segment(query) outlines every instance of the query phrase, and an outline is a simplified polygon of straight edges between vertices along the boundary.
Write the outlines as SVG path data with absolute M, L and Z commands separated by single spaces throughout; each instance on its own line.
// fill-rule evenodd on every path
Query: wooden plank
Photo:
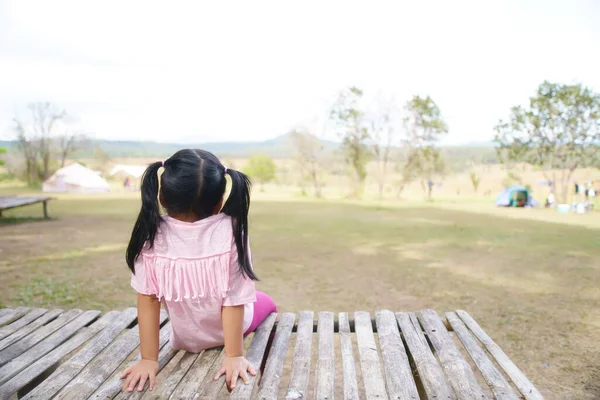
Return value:
M 410 322 L 414 328 L 415 332 L 417 332 L 417 336 L 422 345 L 426 347 L 430 347 L 424 334 L 420 323 L 415 313 L 413 312 L 409 312 L 408 314 Z
M 343 384 L 344 400 L 355 400 L 359 399 L 359 396 L 357 380 L 355 368 L 355 363 L 348 313 L 339 313 L 339 330 L 341 350 L 342 369 L 343 379 Z
M 251 344 L 246 357 L 249 362 L 258 370 L 261 366 L 273 327 L 277 318 L 277 314 L 272 312 L 257 329 L 254 334 Z M 238 385 L 232 393 L 230 399 L 250 399 L 256 382 L 256 377 L 250 376 L 249 379 L 250 381 L 248 385 Z
M 199 354 L 186 352 L 175 367 L 165 379 L 161 379 L 160 383 L 155 388 L 153 391 L 146 391 L 141 400 L 153 400 L 170 399 L 172 393 L 195 361 L 199 358 Z
M 267 361 L 260 388 L 257 399 L 277 399 L 282 372 L 286 354 L 295 320 L 296 316 L 292 313 L 284 313 L 277 327 L 274 338 Z
M 102 313 L 99 311 L 92 310 L 84 312 L 55 332 L 0 368 L 0 384 L 2 384 L 25 368 L 51 351 L 66 341 L 78 331 L 96 319 Z
M 315 380 L 315 399 L 333 399 L 335 387 L 335 364 L 334 331 L 334 314 L 330 312 L 320 312 L 318 316 L 318 356 Z
M 83 313 L 81 310 L 71 310 L 61 315 L 53 321 L 30 334 L 21 340 L 14 343 L 1 351 L 0 352 L 0 365 L 3 365 L 12 360 L 31 348 L 38 343 Z M 9 339 L 14 335 L 12 335 L 5 339 Z
M 219 395 L 225 386 L 225 379 L 214 380 L 214 376 L 218 373 L 226 357 L 225 353 L 222 349 L 217 354 L 216 358 L 209 370 L 204 379 L 200 384 L 200 387 L 193 400 L 215 399 L 219 398 Z M 236 385 L 244 385 L 242 381 L 238 381 Z M 191 397 L 176 397 L 183 400 Z
M 22 317 L 28 313 L 30 309 L 26 307 L 19 307 L 12 312 L 0 317 L 0 326 L 3 326 L 11 323 L 17 320 Z
M 56 364 L 64 357 L 76 349 L 111 323 L 118 312 L 110 312 L 88 327 L 82 329 L 72 338 L 41 358 L 34 362 L 0 387 L 0 398 L 8 398 L 13 394 L 17 392 L 43 373 Z M 44 392 L 44 398 L 50 398 L 51 394 L 48 392 Z
M 116 370 L 114 374 L 110 378 L 106 380 L 104 384 L 90 396 L 90 399 L 106 399 L 125 400 L 123 399 L 137 400 L 141 399 L 149 385 L 146 384 L 144 391 L 140 392 L 136 391 L 132 393 L 126 392 L 122 392 L 122 386 L 124 381 L 119 378 L 124 368 L 132 365 L 140 360 L 142 356 L 138 353 L 134 359 L 127 363 L 125 367 Z M 171 326 L 168 322 L 160 331 L 159 342 L 160 349 L 158 358 L 159 370 L 159 377 L 162 372 L 164 367 L 171 361 L 178 352 L 178 350 L 173 350 L 171 346 L 167 344 L 170 338 L 171 330 Z
M 134 321 L 137 315 L 137 310 L 134 308 L 129 308 L 122 312 L 114 311 L 108 313 L 100 320 L 92 325 L 93 327 L 106 318 L 112 318 L 110 325 L 99 334 L 90 340 L 84 347 L 68 360 L 57 368 L 51 375 L 35 388 L 27 395 L 27 399 L 39 399 L 53 396 L 67 384 L 97 355 L 105 348 L 125 329 Z
M 471 357 L 481 373 L 486 382 L 489 386 L 496 399 L 501 400 L 518 400 L 519 398 L 513 391 L 511 386 L 500 371 L 496 368 L 494 364 L 487 356 L 485 351 L 477 342 L 477 341 L 464 324 L 455 313 L 450 312 L 445 314 L 453 330 Z
M 438 315 L 434 310 L 425 310 L 417 314 L 427 335 L 434 348 L 438 358 L 450 383 L 459 399 L 488 399 L 489 397 L 479 384 L 475 375 L 470 366 L 464 358 L 455 344 Z
M 102 384 L 130 354 L 139 344 L 139 330 L 137 326 L 132 328 L 114 341 L 103 351 L 83 368 L 81 372 L 72 380 L 58 393 L 54 399 L 64 399 L 69 400 L 86 399 L 99 388 Z M 166 318 L 161 312 L 161 322 Z
M 427 344 L 420 326 L 416 328 L 408 313 L 396 313 L 396 317 L 402 333 L 418 372 L 421 381 L 428 398 L 437 399 L 457 399 L 445 376 L 441 367 Z
M 21 318 L 7 325 L 0 328 L 0 340 L 3 339 L 11 334 L 27 325 L 36 319 L 40 317 L 45 314 L 49 310 L 43 309 L 34 309 Z
M 44 327 L 44 329 L 54 329 L 47 326 L 52 325 L 53 324 L 48 322 L 58 318 L 63 311 L 64 310 L 56 309 L 45 314 L 39 318 L 27 325 L 19 329 L 10 335 L 1 340 L 0 341 L 0 350 L 4 351 L 3 350 L 20 340 L 22 338 L 28 335 L 33 332 L 40 327 Z M 67 322 L 62 321 L 63 324 Z
M 4 317 L 4 316 L 13 312 L 15 310 L 8 308 L 4 308 L 0 309 L 0 317 Z
M 216 361 L 223 352 L 222 348 L 205 350 L 194 362 L 179 383 L 171 395 L 173 399 L 200 399 L 200 393 L 204 388 L 204 384 L 210 381 L 214 381 L 214 375 L 207 378 L 209 372 L 212 368 Z M 219 369 L 221 365 L 219 362 Z
M 408 357 L 402 341 L 395 316 L 391 311 L 380 311 L 376 313 L 376 323 L 379 340 L 384 366 L 388 395 L 390 399 L 419 399 L 419 394 L 412 373 Z
M 303 399 L 307 397 L 307 390 L 309 381 L 312 356 L 312 350 L 313 328 L 314 313 L 311 311 L 305 311 L 300 313 L 296 337 L 296 344 L 292 364 L 292 368 L 290 381 L 286 395 L 286 399 Z
M 370 315 L 366 312 L 355 312 L 354 315 L 360 361 L 363 380 L 365 387 L 365 394 L 368 399 L 387 399 L 385 387 L 385 382 L 381 370 L 377 347 L 375 341 Z
M 465 324 L 482 343 L 487 350 L 494 358 L 499 365 L 506 373 L 524 397 L 528 400 L 533 400 L 544 399 L 541 394 L 523 373 L 508 357 L 498 345 L 490 338 L 473 318 L 466 312 L 458 309 L 457 314 Z

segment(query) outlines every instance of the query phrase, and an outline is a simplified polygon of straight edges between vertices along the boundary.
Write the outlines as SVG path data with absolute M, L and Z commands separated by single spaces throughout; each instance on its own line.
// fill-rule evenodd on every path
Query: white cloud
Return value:
M 542 80 L 579 81 L 600 90 L 600 57 L 596 51 L 600 41 L 600 30 L 594 22 L 600 8 L 592 2 L 531 1 L 527 2 L 432 1 L 416 3 L 387 1 L 223 2 L 171 2 L 167 3 L 108 1 L 101 2 L 12 0 L 1 4 L 0 19 L 0 119 L 5 128 L 14 110 L 29 101 L 50 100 L 64 107 L 99 137 L 118 139 L 142 138 L 161 141 L 188 141 L 262 139 L 282 134 L 292 126 L 324 114 L 339 89 L 352 85 L 362 87 L 368 95 L 383 91 L 405 101 L 413 94 L 430 94 L 439 105 L 450 126 L 450 143 L 490 139 L 493 125 L 508 113 L 509 106 L 525 101 Z

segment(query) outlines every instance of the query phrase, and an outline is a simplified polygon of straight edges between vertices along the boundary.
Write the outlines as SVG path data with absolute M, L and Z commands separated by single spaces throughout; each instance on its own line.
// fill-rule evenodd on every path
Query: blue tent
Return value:
M 510 187 L 506 189 L 500 193 L 496 200 L 496 205 L 506 207 L 532 207 L 540 205 L 530 194 L 527 188 L 522 186 L 516 185 Z

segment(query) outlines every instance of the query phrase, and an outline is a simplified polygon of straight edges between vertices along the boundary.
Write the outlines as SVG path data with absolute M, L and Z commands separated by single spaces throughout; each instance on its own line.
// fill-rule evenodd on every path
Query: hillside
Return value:
M 286 159 L 294 156 L 293 146 L 288 135 L 283 135 L 276 138 L 264 141 L 196 143 L 177 144 L 171 143 L 160 143 L 148 141 L 127 141 L 95 140 L 76 154 L 74 158 L 88 158 L 92 156 L 94 149 L 100 147 L 110 158 L 133 158 L 166 157 L 183 148 L 201 148 L 212 152 L 223 158 L 246 158 L 254 154 L 263 154 L 276 159 Z M 491 144 L 474 143 L 467 145 L 442 147 L 442 151 L 449 164 L 456 166 L 463 164 L 474 163 L 492 164 L 497 162 L 495 150 Z M 327 151 L 334 152 L 340 144 L 330 141 L 322 141 Z M 14 150 L 17 145 L 16 141 L 0 141 L 0 145 Z

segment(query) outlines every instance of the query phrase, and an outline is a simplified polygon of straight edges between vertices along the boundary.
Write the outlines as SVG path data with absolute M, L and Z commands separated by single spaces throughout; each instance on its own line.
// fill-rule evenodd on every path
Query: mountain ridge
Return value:
M 293 145 L 290 138 L 290 134 L 285 134 L 274 138 L 260 141 L 226 141 L 198 143 L 166 143 L 138 140 L 118 140 L 92 139 L 90 145 L 76 153 L 77 157 L 86 157 L 92 154 L 94 148 L 99 147 L 109 156 L 113 158 L 138 157 L 166 157 L 183 148 L 201 148 L 214 153 L 221 157 L 248 157 L 254 154 L 262 154 L 274 158 L 291 158 L 294 153 Z M 466 144 L 448 144 L 438 146 L 447 151 L 453 152 L 460 149 L 460 153 L 468 152 L 469 147 L 475 151 L 484 149 L 495 150 L 492 142 L 471 142 Z M 334 141 L 321 139 L 326 151 L 333 151 L 340 147 L 340 143 Z M 6 147 L 10 149 L 15 148 L 18 144 L 16 140 L 0 140 L 0 146 Z

